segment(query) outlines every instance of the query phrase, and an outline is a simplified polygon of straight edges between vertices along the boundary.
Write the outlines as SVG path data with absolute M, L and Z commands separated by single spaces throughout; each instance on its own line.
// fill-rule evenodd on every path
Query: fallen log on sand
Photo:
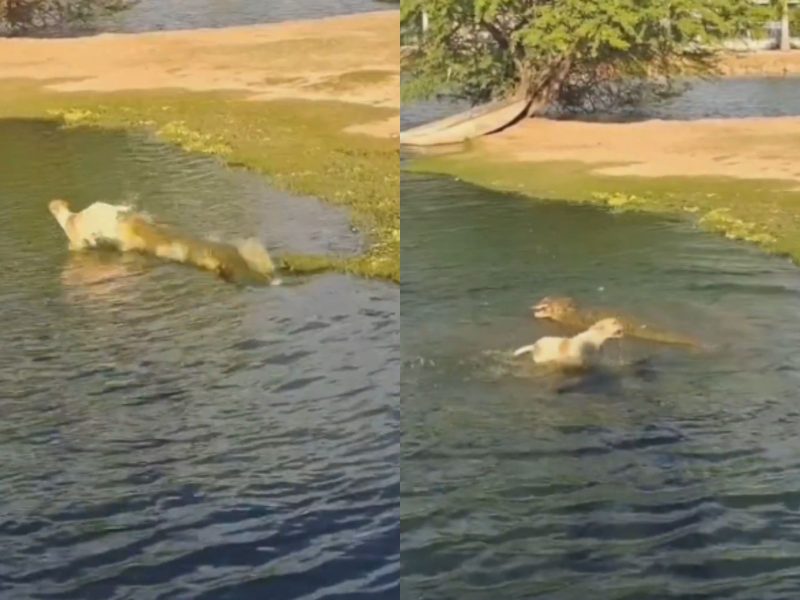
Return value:
M 400 145 L 419 146 L 428 146 L 460 143 L 469 139 L 497 132 L 516 122 L 525 116 L 531 104 L 530 100 L 517 98 L 483 105 L 449 117 L 400 132 Z

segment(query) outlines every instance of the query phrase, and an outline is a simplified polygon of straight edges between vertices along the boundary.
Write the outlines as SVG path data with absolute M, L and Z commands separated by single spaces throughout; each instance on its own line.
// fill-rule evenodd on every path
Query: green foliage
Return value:
M 521 0 L 401 0 L 401 15 L 404 31 L 414 33 L 420 48 L 408 65 L 410 81 L 403 89 L 405 100 L 419 99 L 443 90 L 476 103 L 507 95 L 515 90 L 528 92 L 529 96 L 575 109 L 591 109 L 639 97 L 644 89 L 669 91 L 677 75 L 707 73 L 713 68 L 713 46 L 721 40 L 744 32 L 753 22 L 753 4 L 746 0 Z M 423 34 L 420 26 L 423 10 L 428 16 L 429 29 Z
M 107 14 L 121 11 L 133 5 L 137 0 L 0 0 L 0 35 L 19 35 L 29 33 L 33 31 L 75 22 L 85 23 L 97 15 Z

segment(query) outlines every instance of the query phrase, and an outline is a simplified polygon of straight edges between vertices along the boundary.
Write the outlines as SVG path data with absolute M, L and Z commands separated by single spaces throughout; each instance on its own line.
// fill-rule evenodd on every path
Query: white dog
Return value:
M 584 367 L 607 340 L 622 337 L 623 333 L 622 324 L 617 319 L 609 318 L 597 322 L 585 331 L 571 338 L 561 337 L 543 337 L 533 344 L 521 347 L 514 352 L 514 357 L 530 352 L 535 363 L 557 363 L 562 366 L 571 367 Z
M 120 237 L 119 225 L 121 217 L 131 214 L 131 207 L 114 205 L 101 202 L 96 202 L 78 213 L 73 213 L 65 200 L 57 199 L 49 202 L 49 209 L 63 230 L 69 240 L 70 249 L 75 250 L 94 247 L 105 242 L 118 245 Z

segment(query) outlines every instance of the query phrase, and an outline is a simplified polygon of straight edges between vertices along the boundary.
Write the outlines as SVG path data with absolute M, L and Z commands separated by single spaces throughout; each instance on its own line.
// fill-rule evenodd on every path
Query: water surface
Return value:
M 309 19 L 316 19 L 397 8 L 398 3 L 391 0 L 138 0 L 128 9 L 109 15 L 101 15 L 85 23 L 68 23 L 32 32 L 30 35 L 41 37 L 67 37 L 106 33 L 136 33 L 152 31 L 226 27 Z
M 800 596 L 800 449 L 798 443 L 800 364 L 800 270 L 784 259 L 766 256 L 756 249 L 701 232 L 685 221 L 605 211 L 500 194 L 437 176 L 404 174 L 402 181 L 403 412 L 402 417 L 402 598 L 471 599 L 646 600 L 685 599 L 786 600 Z M 528 307 L 543 295 L 570 294 L 588 306 L 603 307 L 704 340 L 712 351 L 700 354 L 628 341 L 608 347 L 602 368 L 584 376 L 559 377 L 508 357 L 514 348 L 561 329 L 532 319 Z M 672 117 L 696 117 L 703 112 L 735 117 L 737 100 L 702 108 L 670 113 Z M 407 109 L 405 127 L 451 111 L 451 106 Z M 769 82 L 756 82 L 748 94 L 768 98 Z M 775 95 L 774 112 L 787 109 Z
M 579 115 L 580 119 L 620 121 L 649 119 L 686 120 L 709 118 L 737 118 L 757 116 L 768 117 L 800 116 L 800 77 L 760 77 L 756 78 L 731 78 L 692 82 L 684 93 L 660 101 L 623 109 L 611 114 L 593 114 Z M 404 107 L 400 125 L 404 129 L 469 109 L 469 102 L 447 98 L 427 101 Z
M 685 93 L 658 102 L 624 110 L 614 115 L 595 115 L 590 118 L 605 120 L 673 119 L 729 118 L 738 118 L 755 116 L 768 117 L 800 116 L 800 77 L 787 77 L 731 78 L 693 82 Z
M 374 0 L 151 0 L 142 0 L 129 10 L 101 22 L 99 29 L 105 31 L 132 32 L 246 25 L 302 19 L 313 19 L 387 9 L 397 6 L 390 2 Z
M 52 196 L 63 196 L 79 208 L 93 201 L 129 202 L 189 231 L 226 238 L 256 234 L 272 252 L 354 252 L 361 247 L 344 214 L 309 198 L 291 198 L 271 190 L 260 177 L 227 169 L 213 159 L 186 154 L 141 135 L 83 129 L 65 130 L 44 122 L 0 121 L 0 269 L 4 275 L 0 288 L 0 413 L 0 485 L 4 491 L 0 522 L 0 598 L 273 598 L 397 597 L 399 298 L 397 287 L 333 274 L 289 282 L 284 287 L 238 288 L 195 269 L 132 255 L 67 252 L 66 239 L 45 208 Z

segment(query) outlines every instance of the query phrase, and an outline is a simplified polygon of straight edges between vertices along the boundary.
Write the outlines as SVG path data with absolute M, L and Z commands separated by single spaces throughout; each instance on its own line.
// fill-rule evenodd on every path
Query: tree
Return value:
M 0 34 L 11 35 L 22 35 L 34 31 L 76 22 L 83 23 L 98 15 L 117 12 L 125 9 L 134 4 L 137 0 L 0 0 Z
M 669 93 L 678 75 L 707 73 L 712 69 L 716 42 L 741 32 L 748 24 L 751 12 L 751 0 L 401 0 L 401 18 L 405 30 L 415 32 L 419 45 L 407 67 L 408 82 L 403 89 L 405 100 L 419 99 L 443 92 L 477 103 L 514 94 L 531 99 L 531 115 L 555 105 L 574 110 L 590 110 L 639 99 L 646 92 Z M 428 29 L 422 36 L 419 25 L 424 12 L 427 16 Z
M 790 21 L 789 0 L 773 0 L 773 3 L 778 4 L 781 12 L 781 25 L 780 48 L 781 51 L 787 51 L 791 50 Z

